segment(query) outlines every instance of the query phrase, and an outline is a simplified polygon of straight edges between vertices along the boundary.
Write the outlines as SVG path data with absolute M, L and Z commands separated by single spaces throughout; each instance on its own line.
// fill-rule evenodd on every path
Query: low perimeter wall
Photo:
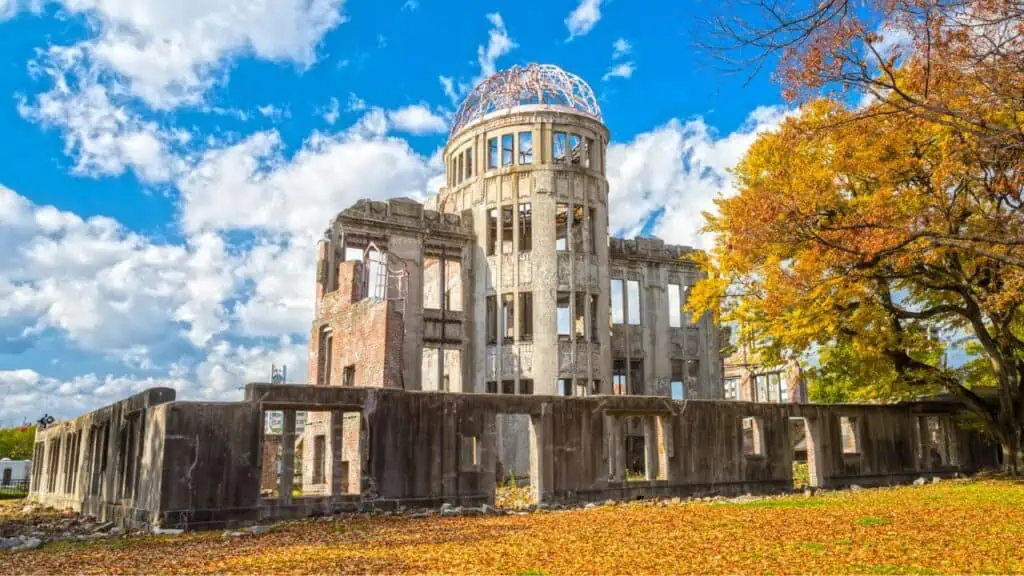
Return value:
M 127 525 L 198 529 L 367 508 L 424 507 L 493 503 L 497 479 L 496 416 L 519 414 L 528 418 L 530 484 L 535 502 L 570 502 L 676 496 L 778 492 L 792 489 L 795 421 L 802 426 L 801 452 L 806 449 L 811 484 L 819 487 L 868 486 L 912 481 L 920 475 L 947 476 L 996 465 L 996 449 L 976 433 L 956 428 L 957 405 L 936 402 L 889 405 L 809 405 L 708 401 L 675 401 L 660 397 L 634 396 L 553 397 L 404 391 L 391 389 L 249 384 L 242 403 L 175 402 L 173 389 L 153 389 L 78 418 L 37 432 L 35 461 L 30 498 L 44 504 L 73 509 Z M 271 438 L 273 450 L 264 450 L 265 412 L 283 411 L 283 432 Z M 296 412 L 324 413 L 315 433 L 296 434 Z M 635 447 L 641 437 L 642 474 L 627 473 L 627 437 Z M 318 483 L 307 497 L 296 493 L 295 481 L 304 477 Z M 303 476 L 295 474 L 299 466 L 310 467 Z

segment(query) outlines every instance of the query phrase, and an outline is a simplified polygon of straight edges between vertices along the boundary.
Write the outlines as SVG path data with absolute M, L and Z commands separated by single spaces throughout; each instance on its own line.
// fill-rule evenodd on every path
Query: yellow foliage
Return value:
M 833 493 L 812 497 L 794 496 L 739 504 L 702 502 L 673 506 L 639 503 L 522 516 L 425 518 L 359 517 L 284 525 L 263 536 L 225 540 L 220 533 L 194 533 L 173 537 L 136 537 L 47 546 L 31 552 L 0 552 L 0 572 L 15 574 L 62 574 L 173 573 L 177 574 L 462 573 L 482 574 L 785 573 L 1019 573 L 1024 571 L 1024 485 L 1009 482 L 987 481 Z

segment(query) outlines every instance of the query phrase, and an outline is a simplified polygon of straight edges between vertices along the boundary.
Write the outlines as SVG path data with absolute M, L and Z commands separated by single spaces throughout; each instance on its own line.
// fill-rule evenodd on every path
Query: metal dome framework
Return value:
M 532 63 L 524 68 L 517 66 L 497 73 L 484 80 L 474 88 L 462 103 L 453 118 L 449 137 L 453 137 L 466 126 L 491 113 L 525 105 L 546 105 L 566 107 L 597 120 L 602 121 L 601 112 L 592 88 L 581 78 L 553 65 Z

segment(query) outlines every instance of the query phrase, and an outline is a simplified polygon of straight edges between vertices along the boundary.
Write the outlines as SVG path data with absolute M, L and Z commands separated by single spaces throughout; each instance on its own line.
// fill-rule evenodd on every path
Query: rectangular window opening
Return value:
M 532 164 L 533 160 L 532 132 L 527 131 L 518 133 L 519 143 L 519 164 L 524 165 Z
M 502 136 L 502 166 L 505 167 L 512 166 L 514 159 L 514 139 L 512 134 L 507 134 Z
M 502 206 L 502 254 L 513 254 L 515 225 L 513 220 L 514 214 L 514 206 Z
M 678 328 L 682 326 L 680 286 L 677 284 L 668 284 L 668 302 L 669 324 L 671 328 Z
M 558 292 L 556 304 L 557 308 L 557 323 L 558 335 L 560 339 L 568 340 L 571 336 L 570 296 L 570 292 Z
M 588 214 L 589 240 L 590 240 L 589 251 L 592 255 L 597 253 L 598 237 L 598 228 L 596 218 L 596 210 L 593 208 L 588 208 Z
M 534 384 L 532 379 L 520 379 L 519 384 L 519 393 L 522 395 L 533 395 L 534 391 Z
M 498 165 L 498 141 L 497 137 L 488 139 L 488 160 L 487 169 L 495 169 Z
M 496 394 L 498 391 L 498 385 L 497 381 L 487 381 L 486 384 L 486 392 L 490 394 Z
M 462 296 L 462 287 L 461 262 L 457 260 L 445 260 L 445 283 L 444 287 L 445 303 L 445 309 L 453 311 L 463 311 Z
M 569 143 L 570 155 L 572 165 L 581 165 L 582 163 L 583 150 L 581 145 L 582 141 L 580 136 L 576 134 L 570 134 L 568 139 Z
M 699 360 L 695 359 L 686 360 L 686 377 L 685 382 L 686 390 L 685 394 L 691 395 L 695 393 L 699 390 Z
M 532 251 L 532 208 L 530 203 L 523 203 L 518 205 L 519 213 L 519 228 L 520 232 L 519 243 L 519 252 Z
M 612 379 L 613 381 L 613 394 L 618 395 L 626 395 L 626 390 L 627 379 L 626 370 L 626 361 L 621 359 L 616 359 L 613 363 Z
M 671 378 L 670 382 L 671 392 L 671 396 L 673 400 L 681 400 L 685 399 L 685 389 L 683 379 L 684 371 L 683 360 L 675 359 L 671 359 Z
M 566 162 L 567 150 L 566 133 L 562 132 L 555 132 L 553 135 L 553 147 L 552 145 L 554 163 L 559 164 Z
M 614 278 L 610 280 L 611 319 L 613 324 L 618 325 L 625 322 L 623 303 L 623 280 Z
M 556 251 L 564 251 L 568 250 L 568 205 L 564 203 L 556 203 L 556 209 L 555 222 L 556 230 L 555 235 Z
M 575 205 L 573 208 L 573 216 L 571 224 L 571 233 L 573 244 L 573 250 L 581 254 L 584 249 L 584 242 L 585 238 L 584 231 L 584 207 L 581 205 Z
M 590 325 L 590 340 L 593 342 L 599 342 L 598 323 L 598 296 L 590 293 L 587 297 L 589 301 Z
M 487 344 L 496 344 L 498 335 L 497 316 L 497 296 L 493 295 L 487 297 Z
M 764 449 L 760 419 L 756 417 L 744 417 L 742 421 L 743 447 L 743 452 L 745 456 L 764 456 Z
M 586 323 L 585 319 L 586 301 L 586 294 L 579 292 L 575 294 L 574 309 L 574 335 L 576 341 L 586 341 Z
M 473 173 L 473 168 L 472 164 L 473 160 L 473 151 L 471 147 L 465 151 L 465 177 L 468 179 L 472 177 Z
M 441 260 L 436 257 L 426 257 L 424 261 L 423 278 L 423 307 L 426 309 L 440 309 L 441 305 L 441 296 L 440 292 L 441 284 Z
M 343 386 L 350 387 L 355 386 L 355 376 L 356 368 L 354 364 L 352 365 L 344 366 L 343 377 Z
M 496 254 L 497 245 L 498 227 L 497 218 L 498 220 L 498 212 L 496 208 L 488 209 L 488 223 L 487 246 L 487 255 L 492 256 Z
M 519 319 L 520 323 L 519 330 L 519 341 L 532 341 L 533 331 L 533 323 L 532 292 L 519 292 Z
M 515 380 L 503 380 L 501 383 L 501 393 L 510 395 L 515 394 Z
M 858 454 L 860 451 L 857 425 L 859 420 L 855 417 L 840 417 L 841 443 L 843 454 Z
M 510 343 L 514 341 L 515 320 L 514 303 L 515 296 L 511 293 L 502 295 L 502 338 L 505 343 Z
M 643 360 L 631 360 L 630 365 L 629 382 L 630 394 L 635 395 L 643 395 L 644 393 L 645 382 Z
M 457 183 L 461 184 L 463 180 L 464 172 L 464 160 L 461 154 L 457 158 L 457 164 L 456 168 L 457 178 Z
M 633 325 L 641 325 L 640 301 L 639 286 L 639 281 L 633 280 L 627 281 L 627 299 L 628 307 L 627 316 L 628 324 Z
M 573 396 L 573 381 L 570 379 L 558 379 L 557 383 L 558 391 L 558 395 L 565 396 Z
M 586 138 L 585 143 L 585 147 L 584 156 L 585 166 L 589 168 L 596 168 L 596 163 L 593 158 L 595 153 L 594 140 L 590 138 Z

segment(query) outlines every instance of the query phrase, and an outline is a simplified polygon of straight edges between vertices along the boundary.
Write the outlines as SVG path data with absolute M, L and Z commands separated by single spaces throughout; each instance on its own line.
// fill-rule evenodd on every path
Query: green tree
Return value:
M 20 426 L 9 428 L 0 428 L 0 458 L 9 458 L 13 460 L 18 460 L 31 459 L 33 451 L 33 447 L 35 435 L 35 426 Z

